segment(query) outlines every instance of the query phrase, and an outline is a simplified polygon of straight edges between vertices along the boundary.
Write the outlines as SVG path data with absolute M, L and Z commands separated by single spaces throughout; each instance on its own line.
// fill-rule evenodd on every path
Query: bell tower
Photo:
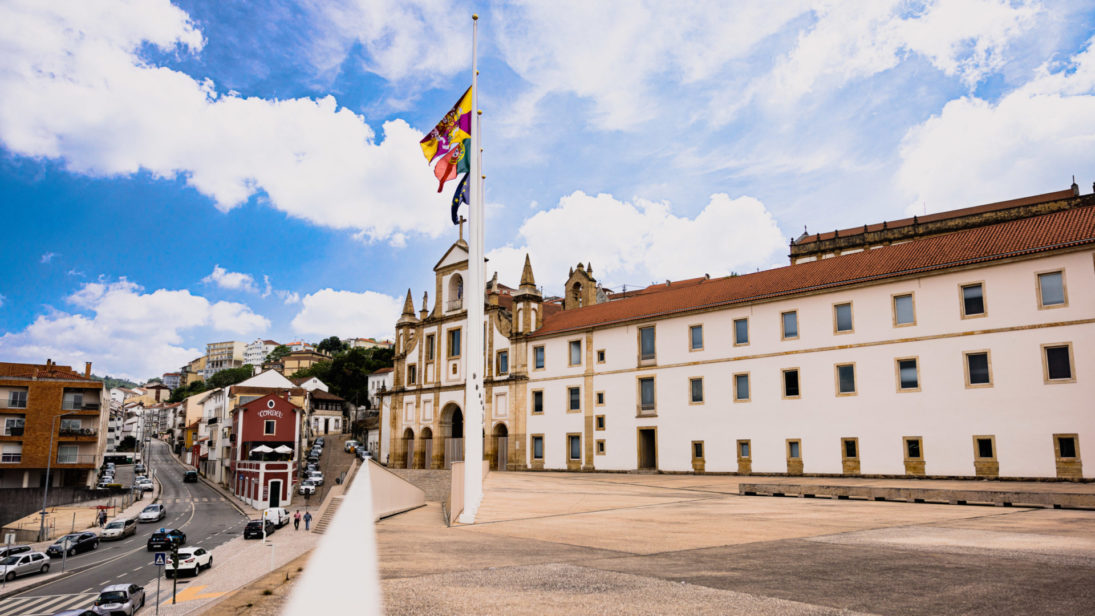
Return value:
M 536 286 L 529 257 L 527 253 L 519 287 L 514 296 L 515 315 L 514 326 L 514 332 L 520 334 L 526 334 L 530 333 L 542 325 L 542 295 Z
M 567 310 L 597 304 L 597 282 L 592 276 L 592 266 L 586 267 L 580 262 L 576 268 L 572 268 L 564 288 L 563 309 Z

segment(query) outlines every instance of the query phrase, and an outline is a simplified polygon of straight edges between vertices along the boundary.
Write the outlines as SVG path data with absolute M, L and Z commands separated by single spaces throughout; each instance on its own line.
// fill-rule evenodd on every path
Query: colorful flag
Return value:
M 452 199 L 451 214 L 452 221 L 454 225 L 459 225 L 458 210 L 461 203 L 465 204 L 469 203 L 468 199 L 467 182 L 469 174 L 465 174 L 459 183 Z
M 435 167 L 435 175 L 440 183 L 438 192 L 441 192 L 446 181 L 454 179 L 458 173 L 466 172 L 469 165 L 467 157 L 470 144 L 472 91 L 470 87 L 454 106 L 427 136 L 420 141 L 420 145 L 426 158 L 431 163 L 440 158 Z

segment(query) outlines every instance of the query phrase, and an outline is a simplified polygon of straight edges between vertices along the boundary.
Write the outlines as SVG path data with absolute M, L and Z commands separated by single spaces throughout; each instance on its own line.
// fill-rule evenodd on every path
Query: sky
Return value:
M 1086 194 L 1095 180 L 1095 2 L 1018 0 L 782 2 L 702 1 L 501 2 L 448 0 L 259 0 L 242 3 L 189 0 L 0 1 L 0 206 L 6 231 L 0 249 L 0 361 L 93 365 L 94 372 L 141 380 L 171 371 L 204 353 L 206 343 L 227 340 L 319 341 L 327 336 L 390 338 L 408 288 L 418 305 L 434 286 L 432 268 L 458 236 L 448 211 L 455 181 L 441 192 L 418 143 L 471 84 L 472 13 L 479 13 L 478 49 L 488 275 L 516 287 L 526 252 L 546 294 L 560 293 L 570 267 L 589 262 L 599 283 L 614 289 L 688 277 L 750 272 L 787 264 L 788 242 L 799 235 L 1066 189 L 1074 177 Z

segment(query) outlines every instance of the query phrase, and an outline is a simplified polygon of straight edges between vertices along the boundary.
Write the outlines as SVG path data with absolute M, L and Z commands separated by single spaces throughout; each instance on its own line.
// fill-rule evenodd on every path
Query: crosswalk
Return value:
M 165 504 L 172 503 L 204 502 L 222 502 L 227 500 L 223 497 L 202 497 L 200 498 L 161 498 L 160 501 Z
M 22 596 L 0 600 L 0 616 L 48 616 L 64 610 L 77 609 L 86 609 L 93 605 L 98 593 L 73 594 L 38 596 Z

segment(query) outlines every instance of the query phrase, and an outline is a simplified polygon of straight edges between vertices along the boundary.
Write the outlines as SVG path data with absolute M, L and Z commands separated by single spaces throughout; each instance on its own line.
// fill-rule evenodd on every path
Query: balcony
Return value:
M 21 463 L 22 459 L 21 452 L 17 453 L 4 453 L 0 454 L 0 464 Z
M 95 454 L 65 454 L 59 453 L 53 463 L 56 466 L 94 465 L 96 462 L 96 458 Z
M 61 428 L 58 434 L 60 440 L 93 440 L 97 438 L 97 431 L 91 428 Z
M 462 310 L 463 306 L 462 298 L 456 298 L 458 299 L 449 300 L 446 304 L 446 311 L 450 312 Z

